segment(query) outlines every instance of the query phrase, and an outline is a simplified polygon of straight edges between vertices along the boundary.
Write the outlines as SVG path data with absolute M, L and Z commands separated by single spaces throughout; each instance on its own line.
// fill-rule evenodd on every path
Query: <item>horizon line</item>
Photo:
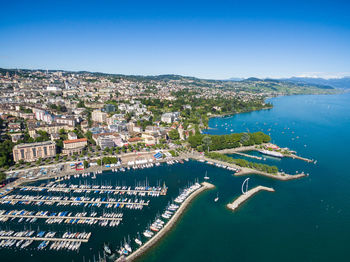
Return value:
M 73 72 L 77 72 L 75 73 L 83 72 L 97 74 L 114 75 L 133 76 L 150 77 L 170 75 L 194 78 L 206 80 L 225 81 L 231 80 L 232 81 L 236 80 L 237 81 L 245 80 L 251 78 L 255 78 L 263 80 L 271 79 L 276 80 L 281 80 L 293 78 L 304 78 L 317 79 L 317 78 L 326 80 L 335 79 L 350 78 L 350 72 L 329 73 L 319 72 L 302 73 L 300 74 L 288 76 L 266 76 L 262 77 L 257 76 L 241 77 L 238 76 L 225 78 L 226 79 L 220 78 L 210 78 L 194 76 L 190 75 L 186 75 L 175 73 L 148 74 L 138 74 L 114 73 L 98 71 L 80 70 L 55 69 L 26 68 L 12 68 L 0 67 L 0 69 L 7 70 L 17 70 L 40 71 L 52 71 Z

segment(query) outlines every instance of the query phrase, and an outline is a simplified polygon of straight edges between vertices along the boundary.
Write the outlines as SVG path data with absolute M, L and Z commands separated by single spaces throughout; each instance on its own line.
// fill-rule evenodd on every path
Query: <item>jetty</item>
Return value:
M 243 203 L 249 199 L 251 197 L 257 193 L 261 191 L 267 191 L 272 192 L 276 191 L 272 188 L 267 187 L 263 186 L 260 185 L 247 191 L 244 193 L 231 203 L 227 204 L 227 208 L 228 208 L 234 211 L 236 209 Z
M 240 152 L 234 152 L 234 154 L 240 155 L 246 157 L 255 159 L 260 160 L 262 160 L 262 157 L 251 155 Z
M 256 175 L 260 175 L 271 178 L 283 181 L 298 179 L 308 175 L 303 173 L 295 175 L 292 175 L 281 172 L 275 173 L 277 174 L 269 173 L 250 168 L 246 167 L 241 167 L 235 164 L 231 163 L 224 162 L 222 161 L 201 156 L 202 157 L 193 157 L 193 159 L 200 161 L 202 160 L 203 162 L 205 161 L 217 164 L 222 166 L 229 167 L 238 171 L 234 173 L 234 176 Z
M 47 192 L 58 192 L 71 193 L 69 192 L 76 193 L 106 193 L 121 194 L 125 193 L 130 195 L 141 194 L 153 194 L 166 195 L 167 191 L 166 187 L 160 189 L 156 189 L 150 188 L 149 190 L 135 189 L 121 189 L 105 188 L 107 189 L 101 188 L 94 188 L 82 186 L 72 185 L 70 187 L 62 186 L 51 187 L 47 186 L 18 186 L 24 191 L 42 191 L 47 190 Z
M 89 239 L 85 239 L 69 238 L 58 238 L 40 237 L 27 237 L 21 236 L 23 237 L 15 236 L 0 236 L 0 240 L 25 240 L 42 241 L 56 241 L 73 242 L 82 242 L 86 243 L 90 240 Z
M 0 201 L 3 204 L 7 202 L 11 202 L 11 204 L 16 204 L 19 202 L 23 204 L 29 204 L 33 202 L 47 203 L 50 204 L 56 203 L 65 204 L 73 204 L 71 203 L 78 204 L 101 204 L 122 205 L 131 205 L 148 206 L 148 202 L 139 201 L 141 202 L 116 201 L 110 200 L 112 201 L 106 201 L 86 200 L 82 199 L 84 198 L 74 199 L 64 199 L 61 197 L 44 198 L 41 199 L 34 196 L 28 196 L 22 195 L 24 196 L 8 196 L 8 198 L 2 198 Z
M 47 219 L 72 219 L 76 220 L 77 219 L 82 221 L 86 220 L 90 220 L 109 221 L 122 221 L 123 218 L 121 217 L 97 217 L 77 216 L 72 216 L 44 215 L 40 215 L 32 214 L 34 215 L 29 215 L 23 214 L 25 215 L 19 214 L 1 214 L 0 217 L 0 221 L 4 218 L 28 218 Z
M 290 158 L 297 159 L 310 163 L 315 162 L 315 160 L 309 159 L 304 157 L 298 156 L 294 154 L 283 154 L 284 157 L 288 157 Z
M 254 156 L 247 154 L 241 152 L 252 151 L 259 151 L 262 149 L 254 145 L 252 146 L 243 146 L 235 148 L 231 148 L 227 149 L 212 151 L 214 152 L 224 154 L 236 154 L 241 155 L 247 157 L 253 158 L 257 158 L 258 160 L 257 156 Z M 295 151 L 292 151 L 288 149 L 285 149 L 284 153 L 283 151 L 281 152 L 284 157 L 289 157 L 291 158 L 301 160 L 310 163 L 314 162 L 314 160 L 299 156 L 295 154 Z M 270 144 L 268 143 L 259 145 L 260 147 L 264 147 Z
M 201 193 L 206 190 L 214 188 L 215 186 L 209 183 L 205 182 L 201 183 L 202 187 L 201 187 L 196 191 L 191 194 L 181 205 L 179 208 L 163 228 L 153 237 L 138 249 L 127 257 L 123 257 L 123 256 L 117 259 L 116 262 L 129 261 L 133 261 L 138 257 L 145 253 L 148 249 L 154 245 L 172 228 L 183 213 L 188 205 Z

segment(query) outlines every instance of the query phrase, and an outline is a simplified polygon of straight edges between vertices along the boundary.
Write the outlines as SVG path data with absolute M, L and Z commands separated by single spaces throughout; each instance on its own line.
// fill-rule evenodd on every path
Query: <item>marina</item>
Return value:
M 0 204 L 9 204 L 11 205 L 22 204 L 26 205 L 35 204 L 39 206 L 44 204 L 45 205 L 50 205 L 65 206 L 69 205 L 74 206 L 81 206 L 85 204 L 87 206 L 90 204 L 96 207 L 100 207 L 103 205 L 108 208 L 114 207 L 136 209 L 141 209 L 149 204 L 149 200 L 130 199 L 126 198 L 121 199 L 117 200 L 113 198 L 96 198 L 98 199 L 87 197 L 69 197 L 71 198 L 60 196 L 43 196 L 21 195 L 7 195 L 0 200 Z
M 16 232 L 12 230 L 7 231 L 1 230 L 0 233 L 0 248 L 9 248 L 14 247 L 20 249 L 24 249 L 29 248 L 34 245 L 34 241 L 40 241 L 41 243 L 37 246 L 36 250 L 43 250 L 48 247 L 51 250 L 57 250 L 64 249 L 72 251 L 78 251 L 82 243 L 87 243 L 91 235 L 91 232 L 88 233 L 84 232 L 79 233 L 66 232 L 60 237 L 56 236 L 56 232 L 49 232 L 41 231 L 37 233 L 34 231 L 22 231 Z M 51 246 L 48 245 L 51 243 Z
M 152 238 L 143 245 L 144 246 L 139 247 L 136 251 L 125 257 L 122 252 L 120 258 L 116 260 L 116 262 L 127 261 L 133 261 L 147 251 L 151 247 L 157 243 L 171 228 L 176 222 L 184 211 L 190 202 L 198 195 L 205 190 L 214 188 L 214 185 L 204 182 L 200 185 L 198 183 L 188 190 L 183 192 L 174 202 L 181 203 L 180 207 L 176 205 L 171 206 L 170 210 L 177 210 L 173 216 L 166 223 L 161 220 L 157 220 L 153 223 L 151 227 L 155 227 L 157 233 L 155 234 L 151 232 L 148 228 L 145 232 L 145 237 Z
M 41 192 L 45 191 L 50 192 L 78 193 L 91 193 L 100 194 L 105 193 L 117 195 L 121 195 L 126 194 L 126 195 L 153 196 L 166 195 L 167 188 L 165 186 L 161 187 L 140 186 L 134 188 L 123 186 L 124 187 L 118 186 L 114 186 L 116 187 L 111 186 L 89 185 L 75 185 L 59 184 L 51 183 L 45 186 L 21 186 L 21 191 L 28 191 Z

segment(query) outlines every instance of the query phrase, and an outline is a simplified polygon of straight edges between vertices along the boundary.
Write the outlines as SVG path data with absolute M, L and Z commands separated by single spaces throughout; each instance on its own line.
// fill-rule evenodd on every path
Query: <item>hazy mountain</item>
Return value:
M 296 83 L 302 83 L 318 85 L 330 86 L 336 88 L 350 88 L 350 77 L 337 78 L 329 79 L 318 78 L 300 77 L 291 77 L 293 78 L 282 79 L 282 80 L 291 82 Z

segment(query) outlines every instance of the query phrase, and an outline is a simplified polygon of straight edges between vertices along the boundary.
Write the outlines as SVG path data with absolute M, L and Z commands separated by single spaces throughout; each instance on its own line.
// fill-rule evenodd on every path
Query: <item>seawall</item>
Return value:
M 250 198 L 257 193 L 261 191 L 267 191 L 272 192 L 276 191 L 272 188 L 267 187 L 263 186 L 258 186 L 252 189 L 251 189 L 244 194 L 243 194 L 231 203 L 227 204 L 227 208 L 231 209 L 233 211 L 239 207 L 239 206 Z

